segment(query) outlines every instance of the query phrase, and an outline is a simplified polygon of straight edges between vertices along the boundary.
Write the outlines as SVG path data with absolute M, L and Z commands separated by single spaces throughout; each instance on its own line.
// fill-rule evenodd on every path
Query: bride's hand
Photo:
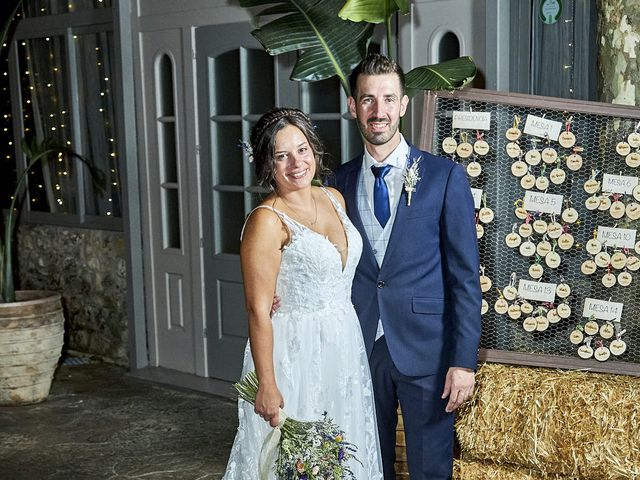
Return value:
M 259 385 L 258 392 L 257 392 L 254 411 L 259 415 L 273 427 L 277 426 L 279 422 L 279 409 L 284 407 L 284 400 L 279 390 L 275 384 L 271 385 Z

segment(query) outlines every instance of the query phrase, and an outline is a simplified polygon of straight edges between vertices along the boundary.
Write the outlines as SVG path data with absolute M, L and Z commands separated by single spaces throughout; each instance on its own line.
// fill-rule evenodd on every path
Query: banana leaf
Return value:
M 476 67 L 471 57 L 467 56 L 462 57 L 436 64 L 423 66 L 414 68 L 405 75 L 407 92 L 411 96 L 419 90 L 452 90 L 461 88 L 473 80 L 476 74 Z
M 252 35 L 261 43 L 269 54 L 276 55 L 283 53 L 299 51 L 298 59 L 289 78 L 298 81 L 318 81 L 337 75 L 345 92 L 349 95 L 348 77 L 352 69 L 363 59 L 375 25 L 364 22 L 357 23 L 343 20 L 338 16 L 343 0 L 240 0 L 240 5 L 246 8 L 262 6 L 270 6 L 257 14 L 258 20 L 265 16 L 279 15 L 278 17 L 252 31 Z
M 376 24 L 385 22 L 389 19 L 397 12 L 404 14 L 409 13 L 409 0 L 347 0 L 339 13 L 340 18 L 357 22 L 367 22 Z

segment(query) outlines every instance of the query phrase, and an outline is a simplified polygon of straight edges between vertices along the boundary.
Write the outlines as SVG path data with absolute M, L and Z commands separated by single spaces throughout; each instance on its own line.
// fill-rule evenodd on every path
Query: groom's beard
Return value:
M 372 145 L 383 145 L 390 141 L 394 136 L 398 130 L 400 121 L 400 117 L 394 122 L 390 122 L 388 118 L 369 118 L 366 123 L 358 121 L 358 127 L 363 137 Z M 382 132 L 374 132 L 369 129 L 369 124 L 374 123 L 379 123 L 381 122 L 385 123 L 389 122 L 388 129 Z

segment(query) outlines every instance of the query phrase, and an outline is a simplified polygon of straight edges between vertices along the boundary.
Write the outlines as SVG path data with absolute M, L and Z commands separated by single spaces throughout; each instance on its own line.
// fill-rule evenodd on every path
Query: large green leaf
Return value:
M 397 12 L 405 14 L 409 12 L 409 0 L 347 0 L 339 13 L 340 17 L 345 20 L 350 20 L 354 22 L 367 22 L 376 24 L 384 22 Z
M 418 90 L 451 90 L 463 87 L 474 79 L 476 72 L 476 67 L 471 57 L 466 56 L 432 65 L 417 67 L 406 74 L 406 86 L 410 96 Z
M 367 23 L 356 23 L 339 19 L 338 14 L 344 0 L 240 0 L 240 5 L 245 8 L 259 6 L 274 5 L 259 13 L 258 17 L 276 13 L 282 15 L 268 23 L 257 28 L 252 33 L 271 55 L 275 55 L 288 52 L 299 51 L 299 55 L 291 75 L 291 80 L 306 81 L 318 81 L 337 75 L 345 91 L 349 92 L 347 79 L 350 72 L 364 57 L 374 25 Z

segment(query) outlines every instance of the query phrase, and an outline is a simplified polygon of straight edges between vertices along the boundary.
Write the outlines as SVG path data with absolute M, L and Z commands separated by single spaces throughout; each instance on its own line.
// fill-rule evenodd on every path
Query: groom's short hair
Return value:
M 351 95 L 355 97 L 357 84 L 357 80 L 360 75 L 371 75 L 396 74 L 399 79 L 401 87 L 401 92 L 404 96 L 405 90 L 405 75 L 398 63 L 384 55 L 378 53 L 374 53 L 366 56 L 353 70 L 350 75 L 349 80 Z

